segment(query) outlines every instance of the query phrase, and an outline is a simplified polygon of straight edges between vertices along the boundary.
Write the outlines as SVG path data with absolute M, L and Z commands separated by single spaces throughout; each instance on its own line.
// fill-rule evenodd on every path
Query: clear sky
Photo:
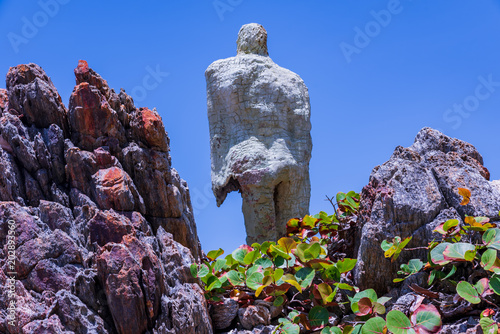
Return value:
M 367 182 L 372 168 L 386 161 L 397 145 L 410 146 L 420 128 L 429 126 L 471 143 L 478 148 L 493 179 L 500 179 L 500 0 L 456 1 L 409 0 L 317 1 L 267 0 L 148 1 L 0 0 L 0 76 L 4 78 L 10 66 L 32 62 L 41 65 L 52 79 L 67 106 L 75 82 L 73 71 L 80 59 L 84 59 L 117 91 L 122 87 L 135 98 L 136 106 L 156 107 L 162 117 L 171 140 L 171 152 L 173 165 L 190 186 L 199 236 L 205 251 L 221 247 L 228 252 L 245 242 L 245 236 L 240 194 L 233 192 L 219 209 L 211 192 L 209 138 L 204 71 L 211 62 L 236 55 L 237 30 L 244 24 L 254 22 L 262 24 L 268 32 L 269 56 L 278 64 L 299 74 L 308 86 L 311 102 L 313 151 L 310 169 L 312 190 L 310 211 L 313 215 L 321 210 L 333 211 L 324 195 L 334 196 L 338 191 L 360 190 Z

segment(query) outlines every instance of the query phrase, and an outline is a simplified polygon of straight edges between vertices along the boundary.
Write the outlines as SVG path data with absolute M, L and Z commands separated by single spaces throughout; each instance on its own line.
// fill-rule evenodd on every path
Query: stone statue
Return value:
M 230 191 L 240 191 L 243 199 L 242 209 L 244 216 L 248 244 L 278 239 L 286 234 L 286 220 L 295 217 L 301 217 L 308 213 L 310 196 L 309 163 L 311 156 L 312 143 L 310 133 L 310 107 L 308 91 L 302 79 L 296 74 L 275 64 L 268 55 L 267 46 L 267 32 L 261 25 L 253 23 L 245 25 L 240 29 L 237 42 L 237 56 L 216 61 L 209 66 L 205 73 L 207 84 L 207 105 L 210 131 L 212 188 L 219 207 L 223 202 Z

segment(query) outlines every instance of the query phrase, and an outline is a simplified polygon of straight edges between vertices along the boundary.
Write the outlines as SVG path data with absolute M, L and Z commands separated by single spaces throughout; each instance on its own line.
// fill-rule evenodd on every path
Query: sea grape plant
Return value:
M 339 241 L 339 232 L 352 228 L 359 208 L 359 194 L 352 192 L 336 194 L 335 214 L 329 215 L 323 211 L 313 216 L 307 215 L 301 218 L 292 218 L 287 223 L 287 234 L 276 242 L 270 241 L 248 245 L 243 245 L 224 257 L 224 251 L 220 249 L 208 252 L 206 260 L 199 264 L 193 263 L 190 268 L 192 275 L 199 278 L 203 283 L 206 298 L 209 303 L 220 303 L 223 297 L 236 299 L 241 307 L 246 307 L 254 303 L 255 299 L 262 299 L 282 308 L 284 316 L 280 321 L 277 331 L 284 333 L 299 333 L 300 325 L 307 331 L 319 330 L 328 325 L 331 308 L 339 305 L 335 297 L 342 291 L 360 292 L 357 288 L 351 285 L 343 279 L 347 273 L 353 269 L 356 263 L 356 259 L 344 258 L 333 260 L 328 253 L 328 245 Z M 376 307 L 373 314 L 377 314 L 381 305 L 375 300 Z
M 441 239 L 430 242 L 426 248 L 428 252 L 426 263 L 420 259 L 412 259 L 407 263 L 400 266 L 401 270 L 397 272 L 403 277 L 394 278 L 393 282 L 400 282 L 415 274 L 422 272 L 428 273 L 427 283 L 430 287 L 426 289 L 412 283 L 412 289 L 418 293 L 436 300 L 439 298 L 440 294 L 433 290 L 442 283 L 448 282 L 454 286 L 455 294 L 453 301 L 457 304 L 461 299 L 473 305 L 487 305 L 491 308 L 483 310 L 479 324 L 484 333 L 497 333 L 499 324 L 495 321 L 499 308 L 496 303 L 500 294 L 500 260 L 497 255 L 497 251 L 500 250 L 500 228 L 487 217 L 478 217 L 466 216 L 462 225 L 458 219 L 450 219 L 437 226 L 434 231 L 441 235 Z M 411 237 L 406 238 L 407 242 L 401 241 L 401 237 L 396 237 L 391 241 L 383 240 L 381 247 L 387 257 L 394 261 L 403 250 L 412 250 L 404 248 L 411 241 Z M 471 197 L 471 191 L 465 188 L 458 188 L 458 194 L 462 196 L 461 205 L 468 205 Z

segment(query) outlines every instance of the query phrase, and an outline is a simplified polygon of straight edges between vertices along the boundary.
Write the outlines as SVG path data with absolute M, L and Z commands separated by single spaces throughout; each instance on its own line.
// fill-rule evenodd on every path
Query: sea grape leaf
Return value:
M 456 289 L 457 292 L 459 296 L 463 298 L 469 302 L 473 304 L 479 304 L 480 302 L 481 301 L 477 291 L 471 284 L 466 281 L 462 281 L 457 284 Z

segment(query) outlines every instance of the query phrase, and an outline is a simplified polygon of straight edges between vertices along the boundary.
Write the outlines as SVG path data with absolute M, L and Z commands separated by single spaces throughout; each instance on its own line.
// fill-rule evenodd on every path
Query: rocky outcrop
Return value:
M 237 44 L 237 56 L 216 61 L 209 66 L 205 73 L 207 84 L 207 103 L 210 134 L 212 169 L 212 187 L 219 206 L 223 203 L 228 193 L 232 191 L 241 191 L 248 244 L 276 239 L 285 234 L 285 223 L 291 217 L 300 217 L 308 213 L 310 196 L 309 163 L 312 148 L 309 97 L 307 88 L 301 78 L 296 74 L 275 64 L 267 54 L 267 31 L 259 24 L 247 24 L 242 27 L 239 33 Z
M 0 333 L 212 333 L 212 327 L 202 290 L 189 271 L 190 264 L 200 259 L 201 251 L 194 222 L 187 184 L 170 165 L 169 140 L 160 117 L 155 110 L 135 107 L 132 100 L 123 90 L 117 95 L 84 61 L 80 62 L 75 72 L 76 84 L 66 109 L 50 79 L 37 64 L 21 65 L 10 69 L 7 78 L 7 90 L 0 90 L 0 283 L 4 288 L 14 284 L 14 296 L 5 288 L 0 293 Z M 12 268 L 7 260 L 13 245 L 7 243 L 7 235 L 15 235 L 16 263 Z M 15 325 L 9 323 L 8 308 L 14 302 L 16 309 Z
M 483 159 L 474 146 L 460 140 L 449 137 L 436 130 L 424 128 L 417 134 L 414 144 L 407 148 L 397 147 L 389 160 L 383 164 L 374 168 L 367 185 L 361 193 L 360 215 L 358 219 L 357 256 L 358 263 L 355 269 L 356 284 L 361 288 L 374 288 L 380 293 L 386 293 L 401 263 L 419 255 L 422 260 L 426 260 L 424 251 L 407 255 L 403 252 L 395 263 L 385 259 L 380 246 L 383 239 L 392 240 L 393 236 L 413 237 L 408 247 L 426 245 L 435 237 L 439 239 L 439 234 L 433 231 L 438 225 L 449 219 L 458 219 L 462 225 L 465 215 L 489 217 L 493 221 L 499 220 L 500 202 L 500 190 L 497 186 L 498 182 L 489 180 L 489 172 L 483 165 Z M 458 187 L 470 189 L 472 195 L 470 203 L 464 206 L 460 205 L 462 198 L 458 193 Z

